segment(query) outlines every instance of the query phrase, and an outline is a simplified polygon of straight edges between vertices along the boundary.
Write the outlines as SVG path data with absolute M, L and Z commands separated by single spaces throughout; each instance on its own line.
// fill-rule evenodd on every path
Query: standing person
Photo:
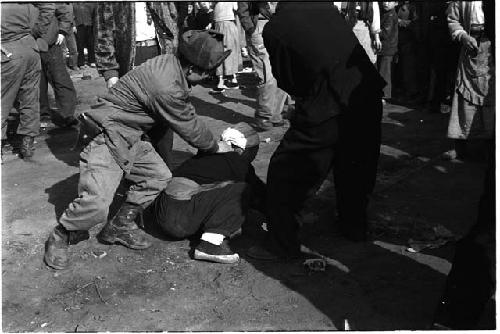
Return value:
M 268 239 L 263 245 L 255 246 L 248 250 L 248 255 L 257 259 L 268 260 L 300 256 L 297 215 L 301 210 L 308 195 L 314 193 L 326 177 L 329 170 L 333 167 L 340 228 L 344 235 L 354 241 L 366 240 L 368 197 L 374 187 L 380 147 L 382 106 L 381 102 L 383 81 L 354 34 L 336 8 L 329 3 L 283 2 L 278 5 L 277 12 L 265 27 L 263 34 L 274 74 L 280 87 L 296 98 L 295 111 L 290 121 L 291 125 L 271 158 L 267 178 Z M 295 24 L 308 21 L 307 25 Z
M 384 89 L 383 103 L 392 98 L 392 73 L 393 59 L 397 52 L 398 40 L 398 17 L 395 8 L 397 1 L 382 1 L 381 20 L 381 28 L 380 39 L 382 43 L 382 48 L 378 54 L 377 65 L 380 74 L 387 84 Z
M 71 28 L 68 33 L 63 43 L 66 47 L 68 51 L 68 58 L 67 63 L 68 67 L 72 70 L 76 70 L 77 69 L 78 51 L 76 39 L 75 35 L 76 27 L 74 17 L 74 14 L 71 24 Z M 70 3 L 68 5 L 72 7 L 72 9 L 73 15 L 74 13 L 74 4 Z
M 171 172 L 143 135 L 157 123 L 162 123 L 171 128 L 189 143 L 202 151 L 217 152 L 223 149 L 205 124 L 199 118 L 189 100 L 190 86 L 204 80 L 210 71 L 220 64 L 229 53 L 224 52 L 221 35 L 213 33 L 190 31 L 184 33 L 179 50 L 180 58 L 172 54 L 160 55 L 135 68 L 120 79 L 103 98 L 103 103 L 87 111 L 82 119 L 83 134 L 80 138 L 85 140 L 80 162 L 79 197 L 73 201 L 59 219 L 59 223 L 47 239 L 44 260 L 53 269 L 65 269 L 68 265 L 68 245 L 88 238 L 88 229 L 106 220 L 110 204 L 123 176 L 134 183 L 128 190 L 126 201 L 113 219 L 106 224 L 98 235 L 100 241 L 108 244 L 119 243 L 131 249 L 144 249 L 151 246 L 151 242 L 135 223 L 135 219 L 155 198 L 165 187 L 171 177 Z M 91 127 L 92 131 L 84 132 Z
M 276 127 L 283 126 L 284 122 L 281 115 L 282 109 L 287 97 L 286 93 L 279 89 L 273 75 L 269 58 L 262 36 L 262 31 L 274 12 L 276 2 L 258 1 L 238 2 L 238 13 L 241 24 L 246 34 L 248 52 L 255 72 L 258 77 L 259 82 L 257 86 L 257 109 L 255 113 L 256 127 L 259 131 L 266 131 Z
M 485 27 L 490 23 L 486 20 L 493 20 L 493 15 L 488 16 L 485 6 L 493 6 L 487 1 L 455 1 L 450 4 L 448 10 L 448 26 L 453 40 L 462 43 L 456 77 L 455 91 L 452 102 L 452 107 L 448 129 L 448 137 L 454 139 L 455 149 L 447 154 L 451 158 L 463 159 L 466 154 L 466 140 L 483 139 L 493 138 L 495 119 L 495 69 L 493 39 L 491 39 L 492 33 L 485 33 Z
M 178 24 L 177 9 L 174 2 L 102 2 L 98 4 L 96 24 L 96 41 L 95 50 L 97 70 L 104 78 L 108 88 L 112 87 L 118 80 L 122 76 L 135 67 L 160 54 L 175 54 L 177 48 Z M 156 128 L 152 129 L 148 134 L 151 138 L 156 149 L 167 164 L 172 167 L 173 160 L 172 153 L 173 135 L 172 131 L 165 132 L 161 124 Z
M 40 112 L 39 95 L 41 68 L 41 64 L 38 45 L 36 40 L 46 33 L 54 15 L 55 7 L 52 3 L 39 3 L 35 4 L 25 3 L 1 3 L 1 100 L 2 154 L 8 149 L 7 138 L 7 120 L 10 112 L 15 104 L 20 116 L 20 121 L 16 132 L 23 138 L 20 151 L 22 159 L 28 159 L 32 157 L 34 152 L 34 138 L 39 134 L 40 122 Z M 34 6 L 38 7 L 38 12 Z
M 77 63 L 79 67 L 86 65 L 84 50 L 85 48 L 87 49 L 88 63 L 91 66 L 95 66 L 94 33 L 94 21 L 96 13 L 97 4 L 93 2 L 80 3 L 76 1 L 73 5 L 74 15 L 74 20 L 76 28 L 76 38 L 78 53 L 78 59 Z
M 76 91 L 66 67 L 62 49 L 62 44 L 65 39 L 72 31 L 72 24 L 73 18 L 72 7 L 67 3 L 55 3 L 55 14 L 47 31 L 42 37 L 49 46 L 47 52 L 41 52 L 42 73 L 40 83 L 40 114 L 50 114 L 53 122 L 58 126 L 63 127 L 68 127 L 76 124 L 77 122 L 74 115 L 77 99 Z M 50 110 L 48 94 L 48 86 L 49 82 L 53 89 L 58 109 L 56 114 Z
M 230 55 L 216 71 L 216 74 L 218 78 L 218 83 L 216 87 L 213 91 L 219 93 L 223 92 L 227 88 L 235 89 L 239 88 L 238 82 L 236 76 L 241 59 L 239 37 L 239 31 L 235 19 L 235 13 L 238 8 L 238 4 L 235 2 L 216 2 L 214 8 L 213 12 L 214 30 L 224 34 L 224 44 L 227 49 L 232 51 Z
M 377 59 L 376 52 L 380 51 L 382 45 L 380 39 L 380 11 L 378 2 L 347 2 L 346 9 L 346 19 L 352 28 L 354 33 L 365 50 L 371 61 L 375 64 Z

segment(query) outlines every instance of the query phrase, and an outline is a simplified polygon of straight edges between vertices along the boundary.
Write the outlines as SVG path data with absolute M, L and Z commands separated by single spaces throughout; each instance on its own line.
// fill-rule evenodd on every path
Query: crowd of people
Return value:
M 19 115 L 20 157 L 28 161 L 34 156 L 34 139 L 39 133 L 41 114 L 50 114 L 55 125 L 66 128 L 79 124 L 80 170 L 77 197 L 67 208 L 46 241 L 44 260 L 52 269 L 67 269 L 69 246 L 89 238 L 89 228 L 105 222 L 97 238 L 105 244 L 120 244 L 132 249 L 144 249 L 153 245 L 141 219 L 145 209 L 164 232 L 180 239 L 202 232 L 193 255 L 195 259 L 235 264 L 240 257 L 223 242 L 241 227 L 250 207 L 266 216 L 267 238 L 248 249 L 248 256 L 258 260 L 288 259 L 301 257 L 298 214 L 308 195 L 315 191 L 333 168 L 340 231 L 351 241 L 366 241 L 368 228 L 367 209 L 369 196 L 374 187 L 380 150 L 383 104 L 392 103 L 420 106 L 433 113 L 450 113 L 448 137 L 455 139 L 455 150 L 449 153 L 449 159 L 465 159 L 467 140 L 480 139 L 493 148 L 494 128 L 494 1 L 423 2 L 419 1 L 343 2 L 248 2 L 129 2 L 69 3 L 1 3 L 2 155 L 12 148 L 6 131 L 9 114 L 14 107 Z M 190 87 L 212 78 L 212 94 L 239 88 L 238 73 L 245 72 L 243 58 L 247 58 L 257 79 L 255 120 L 252 124 L 240 123 L 227 128 L 218 138 L 199 117 L 190 101 Z M 75 116 L 77 93 L 68 71 L 94 65 L 109 89 L 92 108 Z M 284 125 L 284 105 L 289 104 L 289 128 L 270 160 L 265 184 L 256 176 L 252 163 L 259 149 L 259 133 Z M 199 151 L 174 170 L 172 150 L 174 132 Z M 124 202 L 112 220 L 107 221 L 109 207 L 123 177 L 131 183 Z M 479 235 L 492 233 L 491 216 L 483 214 L 478 220 L 484 228 L 472 236 L 482 247 Z M 52 85 L 58 110 L 49 109 L 47 86 Z M 482 209 L 493 210 L 489 192 Z M 448 311 L 445 327 L 454 325 Z

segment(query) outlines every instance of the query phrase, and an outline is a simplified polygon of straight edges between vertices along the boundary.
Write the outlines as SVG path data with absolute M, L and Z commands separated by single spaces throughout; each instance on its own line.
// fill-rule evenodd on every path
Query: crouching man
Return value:
M 156 197 L 166 186 L 171 177 L 169 169 L 144 135 L 155 125 L 162 124 L 166 131 L 170 128 L 186 141 L 201 151 L 213 153 L 220 151 L 219 143 L 209 129 L 199 118 L 189 100 L 190 86 L 201 81 L 228 56 L 229 52 L 224 52 L 222 34 L 209 31 L 188 31 L 181 36 L 179 47 L 179 58 L 171 54 L 157 56 L 129 72 L 116 83 L 103 98 L 104 102 L 81 115 L 80 119 L 82 123 L 80 137 L 85 142 L 80 157 L 80 175 L 78 188 L 79 196 L 72 202 L 59 219 L 59 224 L 51 233 L 46 243 L 44 259 L 47 265 L 55 269 L 65 269 L 68 265 L 68 246 L 89 238 L 88 229 L 106 220 L 110 204 L 123 176 L 134 183 L 128 191 L 126 201 L 113 219 L 106 224 L 97 237 L 101 242 L 111 244 L 118 243 L 132 249 L 145 249 L 152 245 L 147 236 L 135 223 L 135 219 Z
M 261 210 L 265 199 L 265 185 L 255 174 L 255 170 L 251 164 L 257 153 L 259 146 L 259 138 L 256 132 L 246 123 L 239 123 L 233 128 L 226 129 L 222 135 L 221 146 L 227 145 L 228 153 L 220 154 L 207 154 L 202 152 L 186 161 L 173 171 L 173 178 L 166 188 L 156 199 L 150 208 L 154 217 L 154 223 L 159 225 L 164 232 L 176 238 L 184 238 L 202 232 L 201 239 L 194 251 L 194 259 L 223 263 L 237 263 L 240 256 L 229 249 L 222 241 L 234 234 L 242 225 L 249 207 Z M 261 199 L 263 204 L 258 204 Z

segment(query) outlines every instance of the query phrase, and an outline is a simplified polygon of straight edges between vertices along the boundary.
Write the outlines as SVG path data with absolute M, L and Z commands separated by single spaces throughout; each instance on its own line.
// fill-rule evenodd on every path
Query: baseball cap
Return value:
M 217 67 L 228 57 L 231 52 L 231 50 L 224 51 L 223 34 L 213 30 L 188 30 L 181 35 L 179 39 L 179 52 L 192 64 L 205 70 L 211 70 Z

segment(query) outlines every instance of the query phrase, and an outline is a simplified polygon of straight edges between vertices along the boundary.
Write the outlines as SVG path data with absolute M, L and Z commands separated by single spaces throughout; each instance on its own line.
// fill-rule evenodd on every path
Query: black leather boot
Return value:
M 113 244 L 118 243 L 132 249 L 144 249 L 149 248 L 152 244 L 144 231 L 140 229 L 135 220 L 142 212 L 142 207 L 133 204 L 125 203 L 120 209 L 113 219 L 106 224 L 97 236 L 97 239 L 103 243 L 108 244 Z
M 88 231 L 67 231 L 62 225 L 58 225 L 50 234 L 45 244 L 45 249 L 44 260 L 47 265 L 55 269 L 61 270 L 67 268 L 68 264 L 68 251 L 69 245 L 74 245 L 81 241 L 89 239 L 89 235 Z
M 27 135 L 23 135 L 22 140 L 20 151 L 21 157 L 24 159 L 31 159 L 34 153 L 34 137 Z

